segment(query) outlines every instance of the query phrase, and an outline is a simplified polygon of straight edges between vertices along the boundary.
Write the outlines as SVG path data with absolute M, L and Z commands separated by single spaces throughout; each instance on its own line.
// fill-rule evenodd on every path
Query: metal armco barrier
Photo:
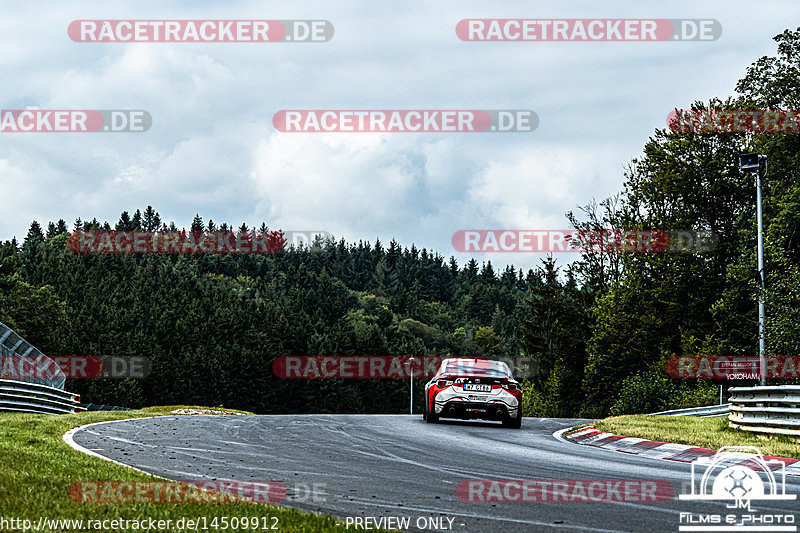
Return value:
M 68 414 L 86 410 L 80 406 L 80 395 L 44 385 L 13 380 L 0 379 L 0 411 L 20 412 L 50 414 Z
M 665 411 L 654 413 L 650 413 L 650 415 L 679 416 L 715 417 L 728 416 L 730 412 L 730 404 L 721 404 L 723 405 L 718 405 L 681 409 Z
M 764 433 L 794 435 L 800 436 L 800 385 L 783 385 L 776 386 L 737 387 L 729 389 L 731 410 L 729 417 L 729 426 L 757 433 Z
M 4 357 L 13 356 L 29 359 L 34 370 L 34 377 L 28 378 L 14 378 L 20 381 L 35 383 L 63 390 L 65 385 L 65 375 L 53 361 L 0 321 L 0 369 L 2 365 Z

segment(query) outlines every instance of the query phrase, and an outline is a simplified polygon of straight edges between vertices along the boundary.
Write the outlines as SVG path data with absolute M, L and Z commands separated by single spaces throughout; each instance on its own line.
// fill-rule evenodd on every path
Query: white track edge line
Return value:
M 74 434 L 80 430 L 95 426 L 133 420 L 141 420 L 157 418 L 168 416 L 183 416 L 181 415 L 160 415 L 156 416 L 152 416 L 106 421 L 92 423 L 74 428 L 66 432 L 62 437 L 63 441 L 72 448 L 87 455 L 99 458 L 104 460 L 136 471 L 159 479 L 170 481 L 175 481 L 168 478 L 156 475 L 127 464 L 125 464 L 88 449 L 76 443 L 73 438 Z

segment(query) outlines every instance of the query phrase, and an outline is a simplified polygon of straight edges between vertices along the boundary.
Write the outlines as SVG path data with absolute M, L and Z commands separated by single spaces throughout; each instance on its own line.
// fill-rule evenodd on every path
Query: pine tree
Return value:
M 150 232 L 155 231 L 158 229 L 161 223 L 161 218 L 157 211 L 154 210 L 152 206 L 148 205 L 144 213 L 142 220 L 142 230 Z
M 83 229 L 85 231 L 97 231 L 101 230 L 101 225 L 99 221 L 98 221 L 95 216 L 91 221 L 88 222 L 84 222 Z
M 193 219 L 191 226 L 190 231 L 195 232 L 201 232 L 205 231 L 205 226 L 202 219 L 198 212 Z
M 127 211 L 123 211 L 120 216 L 120 218 L 114 228 L 118 231 L 134 231 L 134 225 L 130 218 L 130 217 Z
M 494 285 L 497 280 L 495 274 L 494 270 L 492 266 L 491 261 L 487 261 L 487 262 L 483 267 L 481 271 L 480 276 L 481 281 L 490 285 Z
M 135 231 L 141 231 L 142 229 L 142 217 L 141 210 L 137 209 L 132 219 L 132 224 L 134 232 Z
M 44 242 L 45 241 L 45 237 L 41 227 L 39 223 L 34 220 L 31 224 L 23 243 L 23 248 L 31 246 L 35 246 Z

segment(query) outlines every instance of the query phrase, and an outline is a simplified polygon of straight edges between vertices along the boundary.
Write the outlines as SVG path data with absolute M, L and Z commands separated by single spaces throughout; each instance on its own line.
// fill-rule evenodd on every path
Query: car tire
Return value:
M 439 416 L 431 412 L 426 409 L 427 413 L 427 415 L 425 419 L 427 423 L 437 423 L 439 418 Z

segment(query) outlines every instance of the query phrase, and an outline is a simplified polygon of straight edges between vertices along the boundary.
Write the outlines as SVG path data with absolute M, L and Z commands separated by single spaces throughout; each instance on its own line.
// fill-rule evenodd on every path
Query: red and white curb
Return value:
M 566 429 L 553 433 L 556 438 L 576 443 L 649 458 L 668 460 L 685 463 L 690 463 L 705 458 L 712 458 L 718 450 L 623 436 L 601 431 L 592 426 L 588 426 L 575 430 Z M 787 475 L 800 476 L 800 460 L 792 458 L 765 456 L 764 459 L 782 461 L 785 465 L 785 471 Z

